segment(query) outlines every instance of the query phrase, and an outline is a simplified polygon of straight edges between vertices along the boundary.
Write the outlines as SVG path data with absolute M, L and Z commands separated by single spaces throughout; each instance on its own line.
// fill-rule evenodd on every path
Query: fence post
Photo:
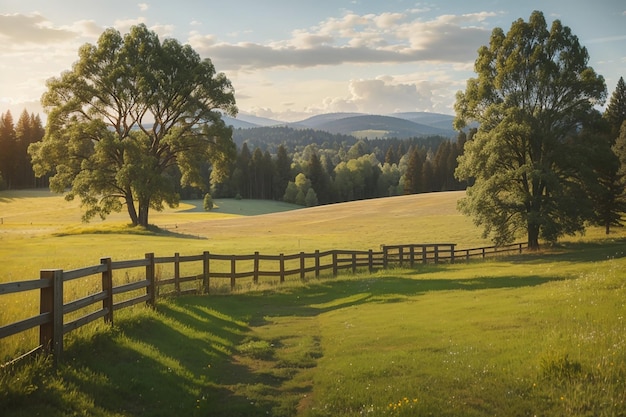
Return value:
M 435 264 L 438 264 L 439 262 L 439 247 L 438 245 L 434 245 L 434 260 Z
M 232 254 L 231 259 L 231 291 L 235 291 L 234 290 L 236 286 L 236 256 Z
M 300 252 L 300 279 L 303 280 L 305 279 L 305 254 L 304 252 Z
M 338 274 L 338 255 L 336 250 L 332 252 L 332 257 L 333 273 L 333 277 L 336 277 Z
M 260 261 L 259 252 L 255 250 L 254 257 L 254 262 L 253 283 L 258 285 L 259 275 Z
M 315 277 L 318 278 L 320 274 L 320 252 L 321 251 L 317 250 L 315 252 Z
M 368 254 L 368 269 L 370 273 L 373 272 L 373 250 L 371 249 L 369 249 Z
M 180 269 L 179 254 L 177 251 L 174 255 L 174 279 L 175 291 L 177 296 L 180 295 Z
M 40 290 L 40 314 L 51 313 L 51 320 L 40 326 L 40 343 L 47 352 L 52 353 L 55 365 L 59 361 L 63 351 L 63 270 L 40 270 L 40 279 L 51 280 L 51 286 Z
M 451 252 L 450 259 L 451 264 L 454 264 L 455 262 L 455 244 L 451 244 L 450 248 Z
M 388 265 L 388 249 L 386 246 L 382 245 L 383 253 L 383 269 L 387 269 Z
M 414 245 L 410 245 L 410 267 L 412 268 L 414 267 L 415 253 L 415 249 Z
M 113 302 L 112 263 L 111 258 L 101 258 L 101 264 L 106 266 L 106 270 L 102 274 L 102 291 L 106 293 L 106 297 L 102 300 L 102 309 L 107 311 L 104 317 L 105 323 L 113 324 Z
M 146 288 L 146 292 L 148 296 L 147 305 L 154 307 L 156 304 L 156 279 L 155 268 L 154 253 L 146 253 L 145 257 L 148 263 L 146 266 L 146 280 L 150 281 Z
M 426 264 L 428 260 L 427 259 L 427 247 L 426 245 L 422 245 L 422 263 L 425 264 Z
M 285 264 L 284 255 L 285 254 L 281 253 L 279 258 L 280 268 L 280 283 L 283 283 L 285 280 Z
M 403 246 L 399 246 L 398 250 L 399 258 L 399 266 L 402 267 L 403 267 L 404 253 Z
M 204 251 L 203 254 L 203 293 L 208 295 L 209 291 L 209 277 L 210 265 L 209 263 L 210 255 L 208 251 Z
M 520 243 L 519 244 L 519 253 L 522 254 L 522 245 L 524 244 Z
M 354 252 L 352 254 L 352 272 L 353 274 L 356 273 L 357 265 L 357 254 L 358 253 Z
M 482 250 L 482 258 L 485 259 L 486 255 L 486 248 L 483 247 Z

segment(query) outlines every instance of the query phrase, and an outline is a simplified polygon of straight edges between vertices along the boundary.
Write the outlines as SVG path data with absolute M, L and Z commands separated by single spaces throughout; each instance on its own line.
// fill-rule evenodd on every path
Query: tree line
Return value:
M 10 111 L 0 115 L 0 189 L 28 188 L 47 186 L 46 178 L 36 178 L 27 150 L 30 144 L 41 141 L 44 135 L 44 129 L 39 115 L 30 114 L 24 109 L 16 124 Z
M 308 206 L 406 194 L 464 189 L 466 184 L 455 179 L 456 160 L 462 152 L 466 137 L 465 133 L 461 133 L 456 141 L 437 136 L 406 139 L 358 139 L 354 137 L 310 130 L 301 130 L 284 127 L 236 130 L 234 136 L 241 144 L 237 150 L 237 154 L 224 181 L 211 183 L 211 194 L 217 198 L 228 197 L 281 200 L 292 203 Z

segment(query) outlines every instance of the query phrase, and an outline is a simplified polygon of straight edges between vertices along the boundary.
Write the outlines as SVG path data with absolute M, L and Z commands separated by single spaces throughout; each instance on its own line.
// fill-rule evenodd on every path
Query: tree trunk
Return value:
M 539 248 L 539 225 L 537 224 L 528 224 L 527 231 L 528 229 L 528 246 L 529 250 L 533 251 L 537 251 Z
M 139 220 L 135 206 L 133 198 L 132 193 L 127 193 L 125 198 L 128 212 L 133 226 L 137 226 L 139 224 Z
M 148 227 L 148 223 L 149 203 L 149 199 L 148 201 L 144 201 L 140 198 L 139 205 L 139 210 L 138 225 L 145 227 Z

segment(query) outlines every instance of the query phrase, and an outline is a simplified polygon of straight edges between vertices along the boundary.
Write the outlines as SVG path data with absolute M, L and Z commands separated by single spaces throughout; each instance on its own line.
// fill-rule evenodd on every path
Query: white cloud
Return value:
M 139 3 L 138 6 L 140 10 L 140 11 L 144 12 L 148 10 L 149 8 L 149 4 L 145 3 Z
M 349 13 L 340 18 L 330 18 L 309 29 L 301 29 L 293 31 L 290 38 L 265 44 L 251 42 L 239 43 L 220 42 L 211 37 L 211 43 L 204 42 L 198 35 L 190 37 L 189 42 L 201 55 L 209 57 L 221 68 L 240 70 L 251 70 L 278 67 L 290 67 L 301 68 L 350 63 L 364 64 L 381 63 L 452 62 L 467 62 L 475 59 L 477 49 L 489 41 L 490 30 L 484 27 L 485 20 L 497 14 L 491 12 L 457 15 L 444 15 L 428 21 L 422 21 L 411 12 L 389 13 L 360 15 Z
M 115 20 L 113 26 L 121 33 L 125 33 L 129 32 L 130 28 L 137 25 L 146 23 L 146 19 L 144 17 L 140 17 L 138 18 L 133 19 L 129 19 Z
M 40 14 L 24 15 L 26 14 L 0 14 L 0 40 L 5 44 L 21 45 L 26 44 L 36 44 L 41 45 L 50 44 L 54 44 L 74 39 L 77 35 L 70 30 L 52 27 L 54 26 Z
M 175 25 L 168 25 L 157 24 L 150 26 L 150 30 L 154 31 L 158 35 L 161 37 L 171 37 L 174 33 L 175 29 Z
M 324 103 L 328 111 L 354 111 L 378 114 L 385 114 L 402 111 L 421 111 L 433 109 L 432 90 L 427 82 L 419 83 L 400 83 L 391 76 L 382 76 L 375 79 L 357 80 L 351 80 L 349 84 L 350 96 L 342 98 L 328 98 Z

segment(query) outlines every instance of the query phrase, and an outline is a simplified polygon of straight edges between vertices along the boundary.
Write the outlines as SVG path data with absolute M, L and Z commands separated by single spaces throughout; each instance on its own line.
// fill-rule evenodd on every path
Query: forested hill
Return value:
M 224 121 L 236 129 L 251 129 L 256 127 L 285 126 L 297 129 L 313 129 L 338 134 L 370 139 L 383 138 L 389 138 L 404 139 L 436 135 L 451 138 L 457 137 L 457 133 L 453 128 L 454 116 L 439 113 L 419 112 L 407 112 L 382 115 L 359 113 L 342 113 L 329 113 L 316 115 L 300 121 L 288 123 L 270 119 L 261 118 L 247 114 L 240 114 L 236 119 L 223 115 Z
M 233 138 L 239 149 L 245 142 L 250 149 L 259 148 L 263 151 L 267 151 L 271 154 L 276 154 L 278 148 L 281 144 L 290 152 L 300 150 L 308 145 L 315 144 L 320 148 L 331 149 L 349 148 L 356 144 L 360 139 L 352 135 L 340 134 L 314 129 L 298 129 L 285 126 L 274 126 L 272 127 L 260 127 L 245 129 L 234 129 Z M 441 143 L 450 139 L 444 136 L 432 135 L 434 136 L 415 137 L 405 141 L 411 144 L 418 144 L 427 149 L 436 150 Z M 366 141 L 373 147 L 387 148 L 390 143 L 396 139 L 371 139 Z M 387 146 L 382 145 L 387 142 Z
M 246 129 L 239 128 L 233 130 L 233 139 L 239 149 L 245 142 L 250 149 L 259 148 L 264 151 L 268 150 L 271 154 L 275 154 L 277 149 L 280 145 L 284 145 L 287 149 L 294 150 L 313 144 L 326 148 L 337 148 L 342 145 L 349 147 L 355 144 L 358 139 L 353 136 L 340 134 L 334 134 L 324 131 L 309 129 L 297 129 L 285 126 L 272 126 L 270 127 L 258 127 Z

